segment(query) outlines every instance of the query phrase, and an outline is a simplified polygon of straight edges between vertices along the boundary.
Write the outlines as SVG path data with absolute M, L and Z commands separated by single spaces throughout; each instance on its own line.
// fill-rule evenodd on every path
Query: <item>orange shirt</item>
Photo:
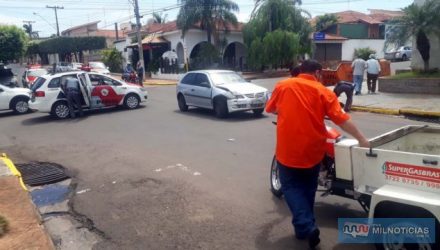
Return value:
M 326 130 L 324 119 L 326 115 L 337 125 L 341 124 L 350 119 L 350 116 L 343 111 L 335 94 L 320 83 L 317 80 L 314 76 L 307 74 L 301 74 L 297 77 L 280 81 L 276 86 L 266 106 L 266 112 L 275 112 L 278 114 L 277 121 L 277 134 L 276 157 L 279 162 L 286 166 L 297 168 L 311 168 L 323 159 L 325 153 L 326 137 Z

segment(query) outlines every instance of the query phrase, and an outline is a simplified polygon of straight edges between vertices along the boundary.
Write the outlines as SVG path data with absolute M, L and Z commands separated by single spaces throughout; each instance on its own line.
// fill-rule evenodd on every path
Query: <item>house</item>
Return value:
M 331 61 L 352 60 L 353 58 L 355 49 L 369 47 L 377 52 L 378 59 L 384 57 L 385 34 L 387 22 L 393 18 L 402 15 L 403 13 L 399 11 L 389 11 L 385 10 L 371 9 L 370 14 L 366 14 L 354 11 L 346 11 L 334 13 L 338 18 L 338 22 L 335 24 L 321 31 L 322 36 L 319 36 L 319 39 L 315 36 L 314 42 L 315 46 L 315 59 L 322 61 Z
M 202 30 L 199 24 L 196 24 L 186 32 L 184 37 L 182 37 L 182 32 L 177 26 L 176 20 L 162 24 L 158 23 L 151 23 L 141 28 L 141 34 L 143 38 L 142 42 L 145 65 L 148 65 L 150 60 L 150 53 L 153 60 L 159 59 L 165 51 L 175 50 L 177 57 L 177 63 L 181 69 L 185 63 L 190 63 L 197 57 L 202 44 L 207 42 L 207 36 L 206 31 Z M 238 68 L 246 63 L 246 51 L 242 34 L 243 24 L 240 23 L 236 26 L 229 24 L 218 26 L 220 39 L 224 39 L 225 43 L 219 46 L 222 54 L 223 64 L 231 68 Z M 137 61 L 137 43 L 132 43 L 126 42 L 128 48 L 131 52 L 126 53 L 126 60 L 130 62 L 130 53 L 134 60 Z M 127 40 L 131 42 L 131 38 L 136 37 L 136 32 L 128 33 Z M 214 42 L 214 37 L 210 40 Z
M 83 37 L 96 36 L 105 37 L 107 47 L 112 47 L 115 41 L 119 40 L 120 36 L 123 36 L 123 30 L 119 30 L 115 29 L 111 30 L 102 29 L 98 29 L 98 23 L 101 21 L 95 21 L 88 23 L 84 24 L 67 29 L 61 32 L 61 35 L 65 37 Z M 101 54 L 97 51 L 92 51 L 87 54 L 87 52 L 84 56 L 84 62 L 95 61 L 101 59 Z

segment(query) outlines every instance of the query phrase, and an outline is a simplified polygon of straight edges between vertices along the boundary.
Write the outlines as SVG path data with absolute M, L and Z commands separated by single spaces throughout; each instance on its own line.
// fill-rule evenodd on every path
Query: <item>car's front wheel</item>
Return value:
M 180 111 L 185 112 L 188 110 L 188 105 L 186 103 L 185 97 L 181 94 L 179 95 L 178 96 L 178 104 Z
M 64 119 L 70 116 L 70 111 L 67 102 L 62 101 L 58 101 L 60 102 L 55 103 L 52 109 L 52 110 L 51 114 L 57 118 L 60 119 Z
M 28 99 L 24 98 L 25 97 L 21 98 L 21 97 L 14 100 L 13 99 L 12 105 L 11 105 L 14 112 L 18 114 L 24 114 L 28 112 L 29 110 L 29 108 Z
M 133 94 L 128 94 L 130 95 L 127 95 L 124 101 L 124 106 L 128 109 L 135 109 L 139 107 L 140 103 L 139 97 Z
M 264 108 L 260 108 L 262 109 L 254 109 L 252 110 L 255 117 L 256 116 L 257 117 L 261 116 L 264 111 Z
M 228 110 L 227 103 L 225 99 L 221 99 L 219 98 L 215 100 L 214 105 L 214 109 L 215 113 L 218 118 L 223 118 L 227 117 L 228 113 L 229 113 Z

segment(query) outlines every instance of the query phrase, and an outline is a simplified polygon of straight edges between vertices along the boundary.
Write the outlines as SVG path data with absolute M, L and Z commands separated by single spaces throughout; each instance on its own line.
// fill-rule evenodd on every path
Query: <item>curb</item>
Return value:
M 430 111 L 425 111 L 413 109 L 401 109 L 399 110 L 400 114 L 407 115 L 421 116 L 428 117 L 435 117 L 439 118 L 440 116 L 440 112 Z
M 375 113 L 389 115 L 405 115 L 410 116 L 431 117 L 435 117 L 440 118 L 440 112 L 430 111 L 426 111 L 414 109 L 394 109 L 378 108 L 359 106 L 352 106 L 351 110 L 356 111 Z
M 28 191 L 27 187 L 26 186 L 23 181 L 21 174 L 17 169 L 13 163 L 7 156 L 5 153 L 2 153 L 1 157 L 0 155 L 0 158 L 10 170 L 13 175 L 19 178 L 19 181 L 22 188 L 26 191 Z
M 168 86 L 177 85 L 177 81 L 176 83 L 145 83 L 142 85 L 146 86 L 144 85 L 151 86 Z

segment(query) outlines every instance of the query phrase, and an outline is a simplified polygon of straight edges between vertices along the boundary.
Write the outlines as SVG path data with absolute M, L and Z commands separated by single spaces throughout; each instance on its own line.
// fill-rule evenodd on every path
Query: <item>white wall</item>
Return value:
M 342 44 L 342 60 L 345 60 L 350 61 L 354 59 L 353 57 L 355 49 L 364 48 L 368 47 L 376 51 L 377 58 L 379 58 L 379 59 L 384 57 L 384 52 L 383 52 L 385 40 L 375 39 L 351 39 L 344 41 Z

